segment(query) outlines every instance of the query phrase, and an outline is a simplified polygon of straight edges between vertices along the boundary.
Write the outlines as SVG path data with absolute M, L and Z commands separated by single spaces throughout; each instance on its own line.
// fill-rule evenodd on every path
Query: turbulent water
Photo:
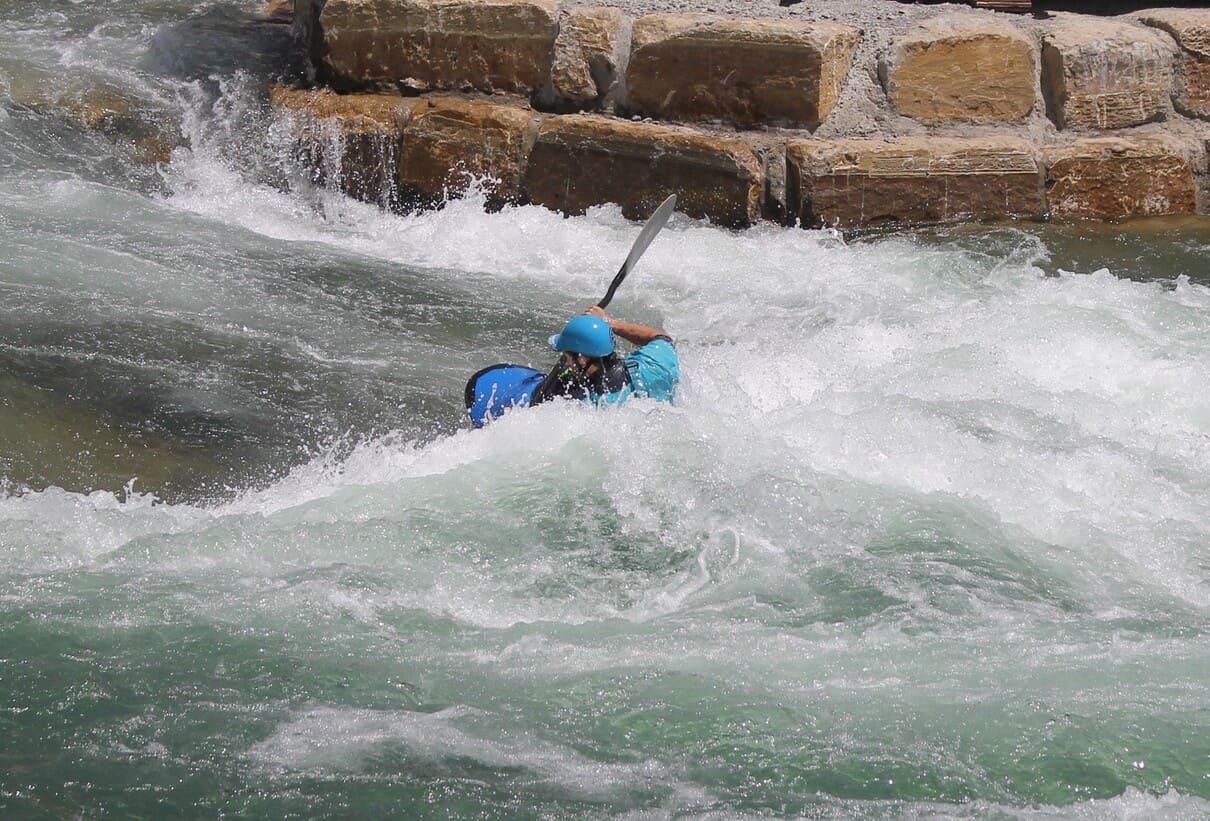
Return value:
M 0 733 L 0 814 L 9 817 L 374 817 L 1207 818 L 1210 810 L 1210 227 L 1205 220 L 1112 228 L 992 227 L 860 238 L 768 226 L 737 234 L 675 216 L 613 302 L 619 316 L 664 327 L 677 338 L 685 377 L 677 407 L 636 403 L 604 412 L 553 402 L 472 432 L 461 413 L 465 377 L 494 360 L 546 365 L 545 336 L 601 294 L 639 229 L 610 207 L 571 220 L 530 206 L 489 213 L 478 194 L 421 215 L 393 216 L 312 185 L 264 102 L 269 80 L 305 71 L 285 29 L 248 22 L 257 8 L 170 0 L 7 0 L 0 18 Z M 149 164 L 122 128 L 84 128 L 68 103 L 100 85 L 137 102 L 143 128 L 175 135 L 171 155 Z

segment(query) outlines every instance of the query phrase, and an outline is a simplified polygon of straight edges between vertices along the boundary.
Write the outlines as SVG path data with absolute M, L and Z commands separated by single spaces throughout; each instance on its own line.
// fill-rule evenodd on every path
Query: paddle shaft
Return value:
M 617 289 L 635 265 L 657 234 L 667 222 L 675 207 L 677 195 L 673 194 L 666 198 L 649 219 L 632 246 L 629 255 L 612 281 L 604 297 L 597 305 L 602 309 L 606 308 L 611 301 Z

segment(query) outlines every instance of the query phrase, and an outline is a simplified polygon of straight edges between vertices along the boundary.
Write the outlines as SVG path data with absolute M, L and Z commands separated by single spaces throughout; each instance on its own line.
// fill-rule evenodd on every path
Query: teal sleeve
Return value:
M 680 375 L 678 358 L 675 348 L 669 339 L 661 337 L 650 342 L 629 354 L 624 360 L 631 377 L 631 389 L 636 396 L 647 397 L 662 401 L 673 402 Z

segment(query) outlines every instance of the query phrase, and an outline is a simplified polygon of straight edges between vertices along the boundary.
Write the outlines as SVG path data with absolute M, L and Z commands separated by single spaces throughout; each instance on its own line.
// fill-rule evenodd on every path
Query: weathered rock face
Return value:
M 790 205 L 805 227 L 830 226 L 848 227 L 883 224 L 922 224 L 1015 217 L 1038 218 L 1045 212 L 1039 169 L 1030 145 L 1017 138 L 912 138 L 893 143 L 877 140 L 819 141 L 812 138 L 787 142 Z
M 1024 120 L 1033 109 L 1036 97 L 1035 46 L 1028 37 L 1009 23 L 982 16 L 955 14 L 931 19 L 920 25 L 894 44 L 881 70 L 891 104 L 900 113 L 929 124 L 952 122 L 1008 122 Z
M 547 108 L 558 111 L 573 111 L 597 108 L 614 89 L 619 80 L 618 67 L 621 61 L 620 48 L 622 44 L 624 17 L 620 9 L 608 7 L 588 7 L 572 9 L 563 21 L 556 39 L 549 86 L 540 99 Z
M 631 54 L 626 77 L 630 110 L 666 119 L 690 121 L 722 120 L 743 124 L 771 123 L 815 127 L 826 117 L 838 100 L 860 31 L 852 27 L 830 23 L 786 20 L 729 18 L 698 14 L 659 14 L 642 17 L 634 23 Z
M 1139 19 L 1146 24 L 1165 30 L 1175 38 L 1182 51 L 1181 79 L 1174 100 L 1176 107 L 1184 113 L 1210 119 L 1210 10 L 1178 9 L 1156 9 L 1139 14 Z
M 785 225 L 791 225 L 795 220 L 788 211 L 786 193 L 787 186 L 785 137 L 774 132 L 758 132 L 751 131 L 739 133 L 739 138 L 750 147 L 760 163 L 762 183 L 761 214 L 763 219 Z
M 416 197 L 426 200 L 464 191 L 476 178 L 486 180 L 494 198 L 500 201 L 515 201 L 521 199 L 521 177 L 529 142 L 533 139 L 538 114 L 514 105 L 446 98 L 427 98 L 416 106 L 402 132 L 398 177 L 405 200 Z
M 332 185 L 352 197 L 393 207 L 426 204 L 466 190 L 474 179 L 486 180 L 492 197 L 498 201 L 519 199 L 521 174 L 538 115 L 518 106 L 448 97 L 405 98 L 387 94 L 336 94 L 329 91 L 303 91 L 281 87 L 272 91 L 272 105 L 292 116 L 297 146 L 307 164 L 315 170 L 317 180 Z
M 323 42 L 320 32 L 319 17 L 323 0 L 293 0 L 293 24 L 307 50 L 311 64 L 317 66 L 322 62 L 323 50 Z
M 6 96 L 12 104 L 44 116 L 57 118 L 79 127 L 99 131 L 119 146 L 129 149 L 131 159 L 146 164 L 170 161 L 172 150 L 187 143 L 180 131 L 179 121 L 170 113 L 150 107 L 148 103 L 119 88 L 86 76 L 57 74 L 27 67 L 4 77 Z
M 324 65 L 331 81 L 338 85 L 390 84 L 417 90 L 448 89 L 531 93 L 547 82 L 556 31 L 556 0 L 328 0 L 320 15 L 324 46 Z
M 63 90 L 50 83 L 46 88 L 27 89 L 18 82 L 9 91 L 14 102 L 38 113 L 59 117 L 83 127 L 113 133 L 133 130 L 138 124 L 138 111 L 134 102 L 123 94 L 100 86 Z
M 1167 138 L 1092 138 L 1065 145 L 1051 147 L 1045 150 L 1047 197 L 1051 212 L 1057 216 L 1103 219 L 1122 219 L 1134 216 L 1193 214 L 1197 208 L 1194 169 L 1188 157 L 1197 153 L 1197 149 Z
M 271 22 L 280 23 L 289 23 L 293 22 L 294 12 L 295 0 L 269 0 L 264 6 L 260 13 L 261 19 Z
M 304 106 L 314 138 L 303 141 L 324 178 L 363 198 L 405 206 L 461 190 L 472 177 L 496 179 L 495 199 L 536 202 L 569 212 L 612 201 L 639 219 L 674 189 L 685 212 L 737 227 L 762 218 L 813 225 L 925 224 L 970 219 L 1037 218 L 1047 213 L 1115 219 L 1126 215 L 1189 212 L 1210 202 L 1205 156 L 1210 145 L 1210 9 L 1159 9 L 1110 19 L 1061 13 L 1042 23 L 969 11 L 911 14 L 921 22 L 894 41 L 876 65 L 886 96 L 869 86 L 871 64 L 848 76 L 861 37 L 859 29 L 831 22 L 691 14 L 651 14 L 631 23 L 624 4 L 556 7 L 557 0 L 272 0 L 276 9 L 293 2 L 296 28 L 319 32 L 320 55 L 336 87 L 381 85 L 430 93 L 422 100 L 359 94 L 348 111 L 332 100 L 315 97 Z M 1182 136 L 1179 150 L 1155 140 L 1092 141 L 1167 117 L 1172 125 L 1137 130 Z M 450 96 L 449 89 L 528 95 L 548 116 L 480 94 Z M 566 114 L 586 110 L 647 114 L 663 123 Z M 987 134 L 994 128 L 1004 137 L 928 139 L 894 137 L 925 132 Z M 1039 100 L 1059 128 L 1084 134 L 1058 134 L 1040 119 Z M 809 132 L 828 118 L 829 142 L 811 139 Z M 845 139 L 845 134 L 876 135 L 881 139 Z M 113 105 L 100 119 L 123 117 Z
M 290 115 L 293 124 L 296 148 L 315 175 L 316 181 L 330 185 L 355 198 L 388 206 L 395 205 L 397 194 L 397 175 L 402 130 L 418 100 L 380 94 L 361 94 L 339 95 L 326 90 L 310 91 L 278 87 L 272 90 L 271 103 L 276 110 Z
M 594 115 L 570 115 L 548 118 L 542 124 L 525 173 L 524 190 L 531 201 L 568 213 L 583 213 L 589 206 L 618 202 L 627 218 L 645 219 L 669 193 L 678 193 L 678 210 L 691 216 L 708 218 L 724 225 L 740 227 L 749 225 L 760 217 L 761 180 L 760 165 L 752 150 L 736 139 L 701 135 L 681 128 L 627 121 Z
M 420 99 L 381 93 L 339 94 L 327 89 L 299 89 L 287 86 L 276 86 L 271 90 L 270 101 L 274 107 L 305 115 L 316 121 L 338 120 L 346 131 L 354 132 L 378 130 L 398 132 L 408 119 L 412 108 L 421 103 Z
M 1043 39 L 1042 54 L 1042 86 L 1051 119 L 1062 129 L 1117 129 L 1163 119 L 1173 80 L 1174 47 L 1154 31 L 1140 25 L 1112 20 L 1060 15 Z

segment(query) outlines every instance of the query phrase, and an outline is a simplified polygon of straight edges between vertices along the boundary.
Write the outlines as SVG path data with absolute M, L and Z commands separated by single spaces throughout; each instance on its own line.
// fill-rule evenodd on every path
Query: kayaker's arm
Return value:
M 636 346 L 640 347 L 658 338 L 672 339 L 665 331 L 647 326 L 610 317 L 599 306 L 594 306 L 585 311 L 586 314 L 596 316 L 606 321 L 615 334 Z

